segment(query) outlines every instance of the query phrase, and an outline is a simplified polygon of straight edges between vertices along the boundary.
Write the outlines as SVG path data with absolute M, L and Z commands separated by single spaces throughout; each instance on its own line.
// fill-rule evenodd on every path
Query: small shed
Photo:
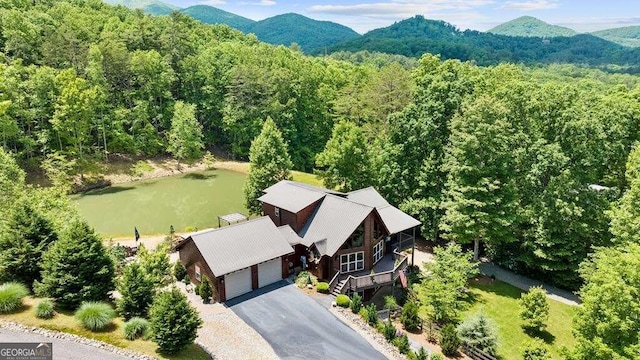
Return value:
M 226 215 L 218 216 L 218 227 L 221 227 L 221 223 L 223 222 L 229 225 L 241 222 L 242 221 L 247 221 L 248 219 L 249 218 L 245 215 L 241 213 L 232 213 Z

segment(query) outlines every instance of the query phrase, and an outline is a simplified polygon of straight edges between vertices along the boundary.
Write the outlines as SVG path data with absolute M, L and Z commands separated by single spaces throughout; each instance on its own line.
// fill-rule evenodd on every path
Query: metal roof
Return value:
M 372 187 L 362 189 L 353 191 L 347 194 L 347 198 L 352 201 L 365 205 L 377 208 L 387 206 L 390 204 Z
M 223 215 L 218 217 L 219 219 L 224 221 L 230 224 L 233 223 L 248 220 L 248 218 L 246 215 L 239 213 L 233 213 L 231 214 Z
M 381 218 L 390 234 L 395 234 L 408 229 L 421 225 L 421 222 L 391 205 L 388 205 L 383 207 L 376 209 Z
M 314 212 L 309 219 L 300 233 L 300 235 L 306 243 L 316 243 L 326 239 L 326 246 L 319 246 L 318 249 L 322 255 L 327 255 L 332 256 L 373 210 L 373 207 L 360 204 L 341 197 L 328 194 Z
M 293 245 L 302 244 L 308 247 L 308 246 L 312 245 L 310 243 L 306 243 L 289 225 L 285 225 L 278 227 L 278 229 L 286 240 L 290 243 L 289 244 L 293 246 Z
M 264 190 L 265 194 L 258 198 L 259 201 L 272 205 L 291 212 L 296 213 L 323 198 L 328 193 L 321 191 L 312 189 L 308 187 L 298 186 L 300 184 L 284 180 L 286 181 L 281 181 L 270 187 Z
M 288 242 L 269 217 L 265 216 L 260 218 L 222 228 L 210 229 L 194 233 L 189 236 L 194 242 L 215 276 L 220 276 L 249 267 L 253 265 L 292 253 L 293 249 Z

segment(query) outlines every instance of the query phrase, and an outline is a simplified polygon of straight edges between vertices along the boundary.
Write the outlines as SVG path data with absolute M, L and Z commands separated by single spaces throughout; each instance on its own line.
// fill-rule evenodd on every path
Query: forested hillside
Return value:
M 487 32 L 500 35 L 524 37 L 547 37 L 572 36 L 578 34 L 574 30 L 565 27 L 549 24 L 532 16 L 523 16 L 497 26 L 487 31 Z
M 103 0 L 107 3 L 111 5 L 118 5 L 125 6 L 132 9 L 142 9 L 145 13 L 158 16 L 159 15 L 169 15 L 173 11 L 178 10 L 179 8 L 169 4 L 163 2 L 158 0 Z
M 191 16 L 195 19 L 207 24 L 225 24 L 235 29 L 245 31 L 255 23 L 255 21 L 214 7 L 206 5 L 197 5 L 189 7 L 180 10 L 181 13 Z
M 349 51 L 354 52 L 363 50 L 408 56 L 419 57 L 425 52 L 438 54 L 447 59 L 472 60 L 481 65 L 491 65 L 503 62 L 510 62 L 530 64 L 559 63 L 584 64 L 595 66 L 612 64 L 628 67 L 628 71 L 637 71 L 640 64 L 640 50 L 627 48 L 589 34 L 581 34 L 570 37 L 558 37 L 544 40 L 533 37 L 513 37 L 469 30 L 461 31 L 454 26 L 442 21 L 428 20 L 421 16 L 417 16 L 399 22 L 386 28 L 373 30 L 359 38 L 341 43 L 329 48 L 329 52 L 338 51 Z
M 602 38 L 619 44 L 624 46 L 633 47 L 640 47 L 640 26 L 630 26 L 626 27 L 616 28 L 611 29 L 603 30 L 592 33 L 594 35 Z
M 194 158 L 202 148 L 217 148 L 235 158 L 246 160 L 252 142 L 269 116 L 281 132 L 295 169 L 310 171 L 316 167 L 325 182 L 345 191 L 351 184 L 376 186 L 391 202 L 423 221 L 422 235 L 433 240 L 449 239 L 468 244 L 478 239 L 493 258 L 508 267 L 572 289 L 579 285 L 578 266 L 596 247 L 614 244 L 609 226 L 611 218 L 627 219 L 634 208 L 628 204 L 619 212 L 608 211 L 633 197 L 621 197 L 632 182 L 625 166 L 632 147 L 640 138 L 640 81 L 637 77 L 563 65 L 529 68 L 506 64 L 489 67 L 424 54 L 420 61 L 366 52 L 314 58 L 286 47 L 268 45 L 225 26 L 208 26 L 180 13 L 155 18 L 123 7 L 113 7 L 96 0 L 36 2 L 26 1 L 0 5 L 0 75 L 0 142 L 25 166 L 42 166 L 50 172 L 83 172 L 89 165 L 119 156 L 147 157 L 170 152 L 176 157 Z M 468 35 L 438 23 L 435 27 L 461 38 Z M 415 18 L 417 27 L 434 25 Z M 359 157 L 343 149 L 355 149 Z M 353 167 L 353 161 L 369 165 Z

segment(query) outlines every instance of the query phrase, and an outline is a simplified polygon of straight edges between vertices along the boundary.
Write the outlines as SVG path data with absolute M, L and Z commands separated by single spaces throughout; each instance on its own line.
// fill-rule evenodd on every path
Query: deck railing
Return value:
M 334 276 L 329 283 L 329 293 L 332 293 L 338 284 L 340 280 L 340 275 L 342 274 L 339 270 Z
M 371 274 L 371 275 L 356 276 L 349 275 L 346 280 L 341 292 L 348 290 L 357 291 L 380 286 L 394 282 L 399 276 L 401 271 L 404 271 L 408 265 L 408 256 L 405 256 L 394 250 L 393 254 L 395 260 L 402 259 L 392 270 L 384 272 Z

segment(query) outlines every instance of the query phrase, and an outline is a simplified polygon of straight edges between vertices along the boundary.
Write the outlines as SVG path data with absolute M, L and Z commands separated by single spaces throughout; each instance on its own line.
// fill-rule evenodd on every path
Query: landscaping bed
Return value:
M 127 340 L 124 335 L 122 329 L 124 322 L 120 317 L 113 320 L 112 324 L 102 331 L 94 332 L 84 329 L 71 312 L 62 311 L 58 311 L 52 319 L 40 319 L 35 316 L 34 309 L 35 305 L 43 299 L 31 297 L 25 297 L 21 308 L 14 312 L 6 314 L 0 314 L 0 321 L 5 323 L 9 322 L 13 322 L 27 326 L 39 328 L 75 335 L 78 341 L 86 344 L 85 338 L 98 341 L 97 345 L 104 343 L 133 352 L 147 355 L 153 358 L 162 359 L 187 359 L 199 360 L 210 359 L 210 357 L 202 348 L 195 344 L 190 345 L 182 351 L 173 355 L 165 355 L 157 352 L 157 344 L 149 340 L 138 339 L 133 341 Z

